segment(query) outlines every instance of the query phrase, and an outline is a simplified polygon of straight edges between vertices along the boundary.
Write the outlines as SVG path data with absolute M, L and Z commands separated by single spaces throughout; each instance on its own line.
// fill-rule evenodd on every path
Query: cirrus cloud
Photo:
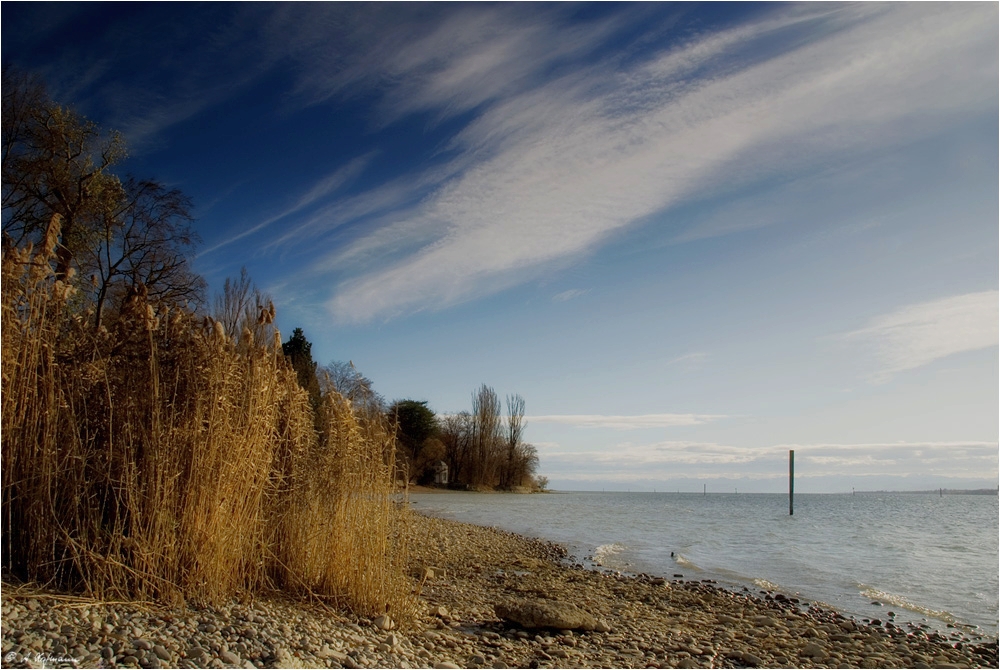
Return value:
M 621 430 L 635 430 L 642 429 L 700 425 L 715 420 L 727 418 L 723 415 L 697 414 L 664 414 L 626 415 L 536 415 L 524 417 L 529 421 L 541 423 L 553 423 L 585 428 L 605 428 Z
M 628 481 L 663 480 L 680 478 L 711 479 L 781 480 L 788 477 L 787 462 L 789 449 L 796 452 L 796 477 L 805 479 L 850 476 L 916 477 L 930 475 L 960 479 L 997 477 L 1000 473 L 997 443 L 985 441 L 911 442 L 779 444 L 760 447 L 749 447 L 711 442 L 668 440 L 648 444 L 622 443 L 597 451 L 577 451 L 549 444 L 542 452 L 547 473 L 564 481 Z
M 514 48 L 522 31 L 536 43 L 562 44 L 567 35 L 557 20 L 523 23 L 508 19 L 496 32 L 471 31 L 482 37 L 436 48 L 421 37 L 417 71 L 431 63 L 433 74 L 405 81 L 406 97 L 423 109 L 452 110 L 464 90 L 478 103 L 469 122 L 451 139 L 446 152 L 462 165 L 416 203 L 380 219 L 375 227 L 315 262 L 309 272 L 318 276 L 334 272 L 357 253 L 384 260 L 338 282 L 326 307 L 341 322 L 363 322 L 447 307 L 518 285 L 593 251 L 624 229 L 681 204 L 768 179 L 787 178 L 932 136 L 954 120 L 995 110 L 995 31 L 984 30 L 995 9 L 973 6 L 853 6 L 783 8 L 745 26 L 701 36 L 625 65 L 621 56 L 590 62 L 552 78 L 533 71 L 522 61 L 539 54 Z M 461 63 L 474 63 L 476 72 L 515 72 L 514 85 L 486 87 Z M 594 52 L 609 33 L 594 30 L 576 36 L 575 56 Z M 392 84 L 385 84 L 384 99 L 399 114 L 414 109 L 399 102 Z M 553 47 L 544 65 L 569 55 Z M 678 239 L 704 237 L 696 231 L 678 231 Z
M 907 306 L 876 318 L 865 328 L 844 334 L 842 338 L 847 341 L 860 341 L 875 347 L 880 366 L 871 376 L 873 383 L 885 382 L 895 374 L 920 367 L 954 354 L 997 346 L 1000 339 L 1000 331 L 998 327 L 1000 292 L 992 290 L 955 296 Z

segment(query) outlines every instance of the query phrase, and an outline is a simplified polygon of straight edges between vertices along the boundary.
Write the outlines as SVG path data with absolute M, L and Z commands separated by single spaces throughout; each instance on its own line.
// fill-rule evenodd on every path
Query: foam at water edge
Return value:
M 765 579 L 761 578 L 755 578 L 751 580 L 753 584 L 762 589 L 769 591 L 782 591 L 780 586 Z
M 862 584 L 860 594 L 867 598 L 881 602 L 891 604 L 897 607 L 921 614 L 939 619 L 948 623 L 955 623 L 956 619 L 952 614 L 946 611 L 933 609 L 912 603 L 905 598 L 901 596 L 893 594 L 871 587 Z
M 697 570 L 700 568 L 681 554 L 674 554 L 673 558 L 678 565 L 681 566 Z
M 626 545 L 618 543 L 599 545 L 594 551 L 593 562 L 597 565 L 604 566 L 607 561 L 627 548 Z

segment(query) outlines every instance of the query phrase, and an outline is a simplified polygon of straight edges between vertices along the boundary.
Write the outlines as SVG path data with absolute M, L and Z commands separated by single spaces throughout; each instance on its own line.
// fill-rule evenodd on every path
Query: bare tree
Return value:
M 273 341 L 275 330 L 273 324 L 275 313 L 273 301 L 269 295 L 258 289 L 244 265 L 237 278 L 227 277 L 224 283 L 222 293 L 215 296 L 212 313 L 213 318 L 221 325 L 225 332 L 236 338 L 249 334 L 251 341 L 264 344 Z
M 522 445 L 524 426 L 525 400 L 518 394 L 508 395 L 506 399 L 507 411 L 505 430 L 505 457 L 501 474 L 500 488 L 509 489 L 519 485 L 521 480 L 519 449 Z
M 521 442 L 514 451 L 512 466 L 512 480 L 511 487 L 523 486 L 532 484 L 534 475 L 539 464 L 539 460 L 537 450 L 533 445 Z
M 440 438 L 445 448 L 445 459 L 449 468 L 449 479 L 454 482 L 468 482 L 473 456 L 473 443 L 474 423 L 472 415 L 468 412 L 464 411 L 457 414 L 445 415 L 440 418 Z
M 242 266 L 238 278 L 227 277 L 224 282 L 222 293 L 215 296 L 212 313 L 214 320 L 222 325 L 226 333 L 233 335 L 240 333 L 243 325 L 249 320 L 256 317 L 254 308 L 256 304 L 259 291 L 250 277 L 247 267 Z
M 112 132 L 104 138 L 96 124 L 50 101 L 38 81 L 5 67 L 3 73 L 3 228 L 15 244 L 41 241 L 53 214 L 59 214 L 62 222 L 56 256 L 56 276 L 64 280 L 79 253 L 94 246 L 107 218 L 122 199 L 122 185 L 110 171 L 111 167 L 125 157 L 125 145 L 120 135 Z
M 26 150 L 30 126 L 37 111 L 48 103 L 44 85 L 39 78 L 17 70 L 5 64 L 2 71 L 2 164 L 3 186 L 2 207 L 7 210 L 9 201 L 21 193 L 26 174 L 13 168 L 14 163 Z
M 205 281 L 191 270 L 187 257 L 198 239 L 191 226 L 190 201 L 177 189 L 168 190 L 155 181 L 130 178 L 123 185 L 118 206 L 104 216 L 101 236 L 94 246 L 80 250 L 79 265 L 84 273 L 90 272 L 96 283 L 94 327 L 100 327 L 107 301 L 111 298 L 121 298 L 143 285 L 150 301 L 175 305 L 200 305 L 204 299 Z
M 356 410 L 367 416 L 386 413 L 385 399 L 373 389 L 373 382 L 357 370 L 352 362 L 333 361 L 327 365 L 320 368 L 317 373 L 320 383 L 321 391 L 325 394 L 331 391 L 335 391 L 349 400 Z
M 525 407 L 525 400 L 518 394 L 507 396 L 507 417 L 501 415 L 501 402 L 495 391 L 484 384 L 472 396 L 472 412 L 444 415 L 440 419 L 440 439 L 444 446 L 450 480 L 478 487 L 511 489 L 531 484 L 539 462 L 536 447 L 523 442 Z
M 94 328 L 99 328 L 109 306 L 136 295 L 156 303 L 200 305 L 206 283 L 193 271 L 187 258 L 198 240 L 192 225 L 191 202 L 176 189 L 168 189 L 154 181 L 129 178 L 123 184 L 110 169 L 126 156 L 125 144 L 118 132 L 103 133 L 95 123 L 49 100 L 40 81 L 6 66 L 3 70 L 2 173 L 4 242 L 17 246 L 42 243 L 50 222 L 57 218 L 60 223 L 54 261 L 56 278 L 67 281 L 76 273 L 75 285 L 94 300 Z
M 472 397 L 472 414 L 474 421 L 474 466 L 471 473 L 472 479 L 469 483 L 479 486 L 493 487 L 499 485 L 500 457 L 499 450 L 502 440 L 502 427 L 501 406 L 499 398 L 493 389 L 484 384 Z

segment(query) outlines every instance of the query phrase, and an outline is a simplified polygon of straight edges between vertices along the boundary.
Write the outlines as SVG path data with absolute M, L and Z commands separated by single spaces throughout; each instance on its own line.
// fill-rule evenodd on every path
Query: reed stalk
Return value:
M 391 609 L 397 621 L 413 615 L 414 601 L 404 570 L 405 549 L 398 540 L 396 513 L 392 503 L 392 434 L 380 420 L 357 417 L 348 402 L 333 391 L 324 397 L 315 422 L 309 399 L 281 354 L 279 336 L 229 338 L 218 324 L 182 310 L 159 308 L 137 292 L 108 327 L 96 332 L 68 283 L 57 281 L 52 269 L 59 222 L 54 218 L 43 247 L 6 250 L 2 263 L 2 519 L 4 572 L 18 579 L 99 598 L 214 603 L 275 588 L 331 601 L 370 616 Z

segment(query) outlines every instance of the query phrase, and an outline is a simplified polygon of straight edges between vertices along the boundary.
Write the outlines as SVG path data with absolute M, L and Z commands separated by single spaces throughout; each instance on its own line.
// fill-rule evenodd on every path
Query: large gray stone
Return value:
M 196 661 L 208 656 L 208 654 L 204 649 L 196 645 L 189 648 L 186 653 L 187 658 L 191 660 Z
M 316 655 L 322 659 L 333 659 L 342 664 L 347 657 L 346 653 L 337 650 L 331 649 L 328 645 L 324 644 L 320 650 Z
M 219 657 L 221 660 L 230 665 L 239 666 L 243 663 L 241 658 L 235 654 L 227 650 L 220 651 Z
M 558 601 L 557 600 L 520 600 L 497 604 L 494 609 L 499 618 L 515 623 L 525 628 L 549 628 L 563 630 L 578 630 L 593 631 L 602 627 L 600 622 L 591 615 L 572 604 Z
M 825 657 L 826 653 L 825 650 L 819 645 L 815 643 L 808 643 L 801 650 L 802 655 L 817 658 Z

